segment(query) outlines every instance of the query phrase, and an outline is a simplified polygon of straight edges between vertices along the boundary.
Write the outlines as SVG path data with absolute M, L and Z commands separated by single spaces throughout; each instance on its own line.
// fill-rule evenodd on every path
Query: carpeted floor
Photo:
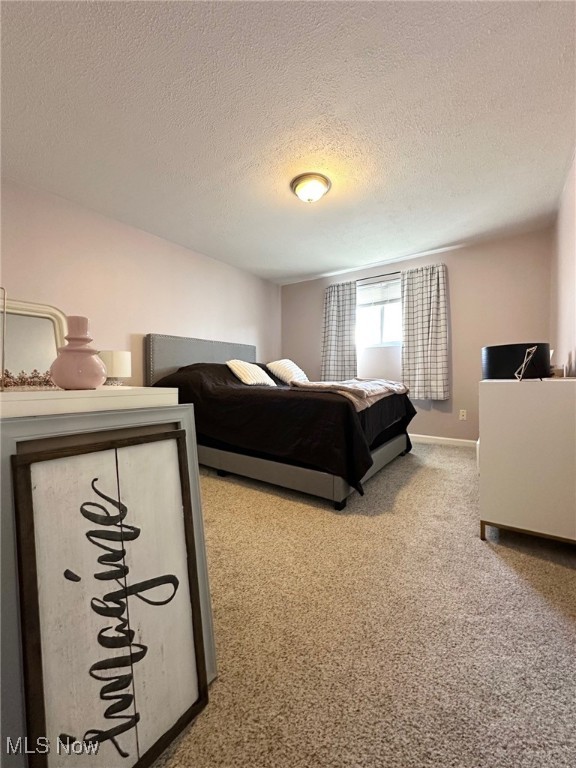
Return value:
M 220 677 L 211 687 L 209 706 L 154 766 L 161 768 L 452 768 L 555 768 L 576 766 L 576 547 L 489 529 L 490 541 L 479 541 L 477 474 L 473 449 L 416 445 L 412 454 L 399 458 L 366 484 L 366 497 L 353 496 L 344 512 L 336 513 L 328 503 L 231 477 L 223 479 L 205 473 L 201 478 Z

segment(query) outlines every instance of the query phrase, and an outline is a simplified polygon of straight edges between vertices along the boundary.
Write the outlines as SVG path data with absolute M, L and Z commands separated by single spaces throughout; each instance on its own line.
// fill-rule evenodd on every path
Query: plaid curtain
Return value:
M 409 387 L 411 398 L 418 399 L 445 400 L 450 398 L 448 359 L 447 282 L 447 270 L 445 264 L 440 264 L 402 271 L 403 337 L 402 360 L 402 381 Z
M 355 335 L 356 307 L 356 281 L 344 283 L 339 283 L 328 286 L 325 292 L 321 377 L 322 381 L 340 381 L 357 377 L 357 365 Z

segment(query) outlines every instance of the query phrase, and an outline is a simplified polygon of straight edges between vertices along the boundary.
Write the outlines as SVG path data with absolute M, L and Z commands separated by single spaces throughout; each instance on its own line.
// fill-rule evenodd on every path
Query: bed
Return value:
M 406 428 L 416 412 L 407 395 L 391 395 L 358 413 L 351 402 L 340 394 L 297 390 L 276 379 L 277 387 L 249 386 L 240 383 L 224 363 L 232 358 L 256 363 L 256 347 L 248 345 L 149 333 L 145 338 L 145 361 L 146 385 L 178 387 L 180 402 L 194 403 L 199 462 L 221 474 L 236 474 L 331 500 L 336 510 L 343 510 L 349 495 L 355 490 L 362 494 L 364 483 L 393 459 L 412 450 Z

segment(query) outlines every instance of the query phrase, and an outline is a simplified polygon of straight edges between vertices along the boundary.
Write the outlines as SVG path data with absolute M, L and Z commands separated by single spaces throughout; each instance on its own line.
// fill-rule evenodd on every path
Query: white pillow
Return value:
M 228 360 L 226 364 L 242 383 L 249 385 L 259 385 L 276 386 L 276 384 L 264 370 L 257 365 L 243 361 L 234 359 L 235 360 Z
M 266 367 L 278 378 L 288 384 L 293 381 L 308 381 L 308 377 L 301 368 L 295 364 L 292 360 L 288 359 L 274 361 L 266 364 Z

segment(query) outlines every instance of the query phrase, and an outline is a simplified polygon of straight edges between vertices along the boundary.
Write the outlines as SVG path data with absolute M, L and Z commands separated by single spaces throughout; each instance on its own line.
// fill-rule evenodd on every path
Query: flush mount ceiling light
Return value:
M 331 182 L 327 177 L 321 174 L 313 173 L 304 173 L 294 178 L 290 184 L 290 188 L 299 199 L 305 202 L 316 202 L 326 194 L 331 187 Z

